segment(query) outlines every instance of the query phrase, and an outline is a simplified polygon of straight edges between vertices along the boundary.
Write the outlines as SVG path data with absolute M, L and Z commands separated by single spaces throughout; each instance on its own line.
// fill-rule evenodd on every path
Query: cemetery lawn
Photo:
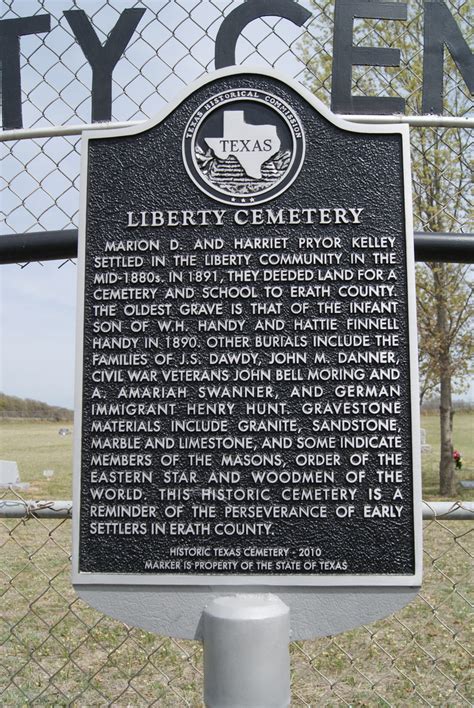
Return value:
M 127 626 L 97 612 L 76 597 L 70 582 L 70 520 L 11 519 L 0 522 L 0 543 L 2 547 L 2 622 L 0 628 L 0 663 L 4 672 L 1 706 L 115 706 L 119 708 L 152 704 L 164 708 L 187 705 L 193 708 L 202 708 L 202 646 L 199 642 L 169 639 Z M 471 565 L 466 521 L 437 523 L 424 522 L 424 580 L 421 595 L 394 616 L 342 634 L 312 641 L 294 642 L 290 645 L 294 706 L 329 706 L 351 705 L 360 708 L 371 706 L 466 706 L 474 696 L 474 688 L 469 686 L 470 664 L 469 646 L 471 630 L 468 601 Z M 333 683 L 336 692 L 330 695 L 329 688 Z
M 70 546 L 71 522 L 67 519 L 43 520 L 0 519 L 3 624 L 0 628 L 0 663 L 5 671 L 1 705 L 96 705 L 139 706 L 153 702 L 164 708 L 173 708 L 177 705 L 202 706 L 202 648 L 201 643 L 163 638 L 124 625 L 95 611 L 77 598 L 70 584 Z M 394 616 L 332 638 L 293 643 L 290 648 L 294 705 L 305 705 L 418 705 L 417 696 L 423 696 L 423 704 L 458 706 L 470 704 L 469 669 L 469 606 L 467 601 L 471 563 L 468 551 L 467 522 L 424 523 L 424 586 L 419 597 Z M 0 457 L 18 462 L 21 480 L 31 486 L 20 495 L 27 499 L 70 499 L 72 491 L 72 435 L 61 437 L 57 431 L 66 424 L 22 420 L 1 420 L 0 425 Z M 474 415 L 463 413 L 455 416 L 455 445 L 464 458 L 460 479 L 474 479 Z M 441 499 L 437 494 L 437 470 L 438 416 L 422 417 L 427 442 L 434 450 L 423 457 L 425 500 Z M 15 491 L 0 490 L 0 499 L 15 499 Z M 474 490 L 462 490 L 457 498 L 473 499 Z M 55 470 L 50 482 L 43 475 L 43 469 Z M 328 693 L 333 683 L 336 693 Z
M 435 415 L 422 415 L 420 426 L 426 430 L 426 443 L 432 446 L 431 452 L 422 454 L 423 490 L 422 496 L 424 500 L 439 501 L 447 498 L 439 496 L 439 444 L 440 440 L 439 425 L 439 416 Z M 462 468 L 456 471 L 457 480 L 469 480 L 474 481 L 474 411 L 472 412 L 456 412 L 454 418 L 453 447 L 462 454 Z M 456 499 L 468 501 L 474 500 L 474 489 L 464 489 L 458 485 L 458 492 Z
M 21 482 L 30 483 L 29 489 L 21 492 L 22 496 L 29 499 L 49 499 L 70 500 L 72 496 L 72 486 L 73 434 L 63 437 L 58 434 L 59 428 L 66 427 L 73 431 L 72 424 L 54 422 L 19 419 L 0 420 L 0 458 L 18 462 Z M 422 415 L 420 426 L 426 430 L 426 443 L 432 446 L 431 452 L 422 454 L 423 484 L 423 499 L 437 501 L 445 499 L 439 496 L 438 484 L 439 436 L 439 420 L 437 415 Z M 474 480 L 474 412 L 464 412 L 455 414 L 454 423 L 454 448 L 461 452 L 463 460 L 462 469 L 457 471 L 457 479 Z M 463 489 L 459 487 L 456 499 L 474 500 L 474 489 Z M 48 469 L 53 470 L 54 474 L 49 480 L 43 475 L 43 471 Z
M 17 490 L 23 498 L 39 500 L 57 499 L 62 500 L 70 500 L 72 496 L 73 435 L 61 436 L 58 431 L 62 428 L 73 430 L 72 423 L 25 419 L 6 419 L 0 421 L 0 458 L 17 462 L 21 483 L 29 483 L 30 487 L 24 490 Z M 54 474 L 49 480 L 43 474 L 43 470 L 53 470 Z M 5 495 L 5 490 L 0 490 L 5 497 L 12 498 L 12 494 Z

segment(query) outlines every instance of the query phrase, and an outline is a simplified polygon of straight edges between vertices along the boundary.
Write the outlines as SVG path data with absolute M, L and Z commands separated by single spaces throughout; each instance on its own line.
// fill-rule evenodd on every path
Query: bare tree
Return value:
M 436 392 L 440 398 L 440 494 L 451 496 L 456 494 L 455 466 L 453 460 L 453 392 L 464 384 L 472 366 L 473 340 L 469 327 L 473 314 L 473 289 L 469 266 L 442 263 L 427 263 L 417 266 L 417 293 L 421 399 Z M 471 204 L 470 179 L 473 142 L 467 130 L 434 127 L 411 129 L 415 229 L 435 233 L 460 232 L 469 229 Z M 409 17 L 406 22 L 359 19 L 354 24 L 353 44 L 364 46 L 393 46 L 402 50 L 401 67 L 353 67 L 353 93 L 361 95 L 399 95 L 406 100 L 407 112 L 420 115 L 422 98 L 421 83 L 422 70 L 423 6 L 422 0 L 412 0 L 408 6 Z M 317 96 L 327 103 L 330 88 L 332 55 L 330 34 L 334 10 L 334 0 L 311 0 L 315 18 L 303 39 L 300 49 L 307 67 L 305 78 L 307 85 Z M 472 100 L 458 73 L 453 60 L 447 52 L 445 63 L 444 110 L 447 115 L 463 116 L 472 108 Z M 447 6 L 464 29 L 472 25 L 472 6 L 462 0 L 447 0 Z

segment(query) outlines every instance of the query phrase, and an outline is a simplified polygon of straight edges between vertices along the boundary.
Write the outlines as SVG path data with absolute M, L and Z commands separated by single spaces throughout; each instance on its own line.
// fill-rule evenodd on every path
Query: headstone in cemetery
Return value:
M 4 460 L 0 460 L 0 485 L 5 486 L 12 485 L 20 482 L 20 478 L 18 466 L 17 462 L 13 461 Z
M 30 485 L 27 483 L 21 483 L 18 465 L 16 461 L 0 460 L 0 488 L 12 487 L 19 489 L 27 489 Z
M 432 450 L 432 446 L 426 442 L 426 430 L 422 428 L 420 428 L 420 438 L 421 452 L 422 454 L 426 453 L 430 453 Z
M 76 424 L 74 542 L 73 582 L 79 594 L 94 606 L 123 620 L 167 635 L 195 636 L 204 604 L 222 593 L 272 591 L 291 607 L 294 639 L 332 633 L 390 614 L 414 597 L 421 580 L 421 519 L 414 281 L 408 127 L 353 125 L 334 116 L 299 85 L 271 73 L 238 69 L 225 70 L 196 84 L 157 118 L 129 129 L 90 132 L 83 138 Z

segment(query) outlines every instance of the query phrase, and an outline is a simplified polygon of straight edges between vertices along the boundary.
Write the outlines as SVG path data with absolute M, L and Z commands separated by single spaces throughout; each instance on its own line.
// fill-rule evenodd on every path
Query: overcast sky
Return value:
M 1 348 L 0 353 L 0 390 L 9 394 L 41 400 L 51 404 L 72 407 L 74 386 L 76 266 L 69 261 L 59 269 L 60 261 L 42 264 L 32 263 L 22 269 L 16 265 L 0 267 Z M 115 117 L 121 120 L 143 118 L 144 114 L 136 111 L 139 103 L 146 114 L 157 112 L 165 102 L 181 91 L 184 84 L 198 76 L 207 62 L 212 70 L 213 39 L 222 20 L 220 9 L 227 14 L 241 0 L 204 0 L 193 4 L 192 20 L 184 21 L 186 4 L 147 1 L 147 6 L 161 9 L 155 21 L 150 9 L 140 25 L 142 40 L 131 43 L 128 54 L 133 62 L 121 59 L 114 74 Z M 21 0 L 21 16 L 45 11 L 52 14 L 50 34 L 24 36 L 20 42 L 26 58 L 22 64 L 22 88 L 31 97 L 23 106 L 25 127 L 62 122 L 90 121 L 90 69 L 78 44 L 73 41 L 62 13 L 71 4 L 66 0 Z M 57 138 L 47 141 L 20 141 L 2 167 L 2 176 L 13 188 L 4 192 L 1 205 L 8 217 L 0 229 L 1 233 L 71 228 L 75 225 L 79 199 L 77 188 L 70 183 L 77 176 L 79 161 L 74 139 Z M 265 64 L 267 60 L 289 76 L 297 76 L 303 67 L 292 52 L 301 30 L 287 20 L 279 20 L 275 34 L 268 30 L 274 20 L 267 19 L 250 24 L 237 44 L 237 63 Z M 117 13 L 100 0 L 86 0 L 80 4 L 92 17 L 94 9 L 103 8 L 94 18 L 102 42 L 117 19 Z M 150 79 L 129 83 L 137 74 L 136 66 L 145 66 Z M 114 5 L 120 10 L 134 3 L 114 0 Z M 63 62 L 58 62 L 57 53 L 63 52 Z M 474 384 L 467 395 L 474 399 Z M 151 87 L 156 83 L 161 87 L 159 93 Z M 200 28 L 205 19 L 206 33 Z M 49 84 L 41 79 L 47 73 Z M 154 48 L 157 42 L 160 46 L 158 53 Z M 195 42 L 199 35 L 203 42 Z
M 74 392 L 76 266 L 69 262 L 59 269 L 60 261 L 32 263 L 23 268 L 15 265 L 0 267 L 1 348 L 0 353 L 0 391 L 13 395 L 41 400 L 51 404 L 72 407 Z M 188 4 L 149 0 L 144 3 L 147 10 L 126 52 L 115 68 L 113 76 L 114 120 L 142 119 L 157 112 L 207 67 L 213 69 L 214 39 L 224 15 L 241 4 L 241 0 L 202 0 Z M 40 125 L 88 122 L 90 118 L 90 68 L 63 15 L 72 4 L 66 0 L 24 0 L 13 10 L 5 9 L 4 17 L 26 16 L 46 12 L 51 14 L 50 33 L 28 35 L 21 38 L 22 62 L 22 90 L 29 98 L 23 102 L 23 123 L 25 128 Z M 76 185 L 71 184 L 79 170 L 79 150 L 74 148 L 77 138 L 56 138 L 45 141 L 20 140 L 10 150 L 7 142 L 1 176 L 12 187 L 3 191 L 1 206 L 6 215 L 5 223 L 0 223 L 0 235 L 4 233 L 72 228 L 76 225 L 79 196 Z M 290 75 L 296 75 L 303 67 L 287 48 L 301 33 L 301 29 L 287 21 L 268 18 L 264 21 L 252 22 L 238 41 L 236 62 L 264 65 L 271 61 Z M 101 42 L 117 21 L 117 12 L 135 4 L 119 0 L 105 6 L 102 0 L 84 0 L 79 4 L 93 20 Z M 276 35 L 268 27 L 277 22 L 279 27 Z M 136 67 L 144 68 L 141 78 Z
M 39 400 L 52 404 L 69 407 L 73 407 L 75 335 L 76 266 L 69 262 L 58 269 L 59 262 L 50 262 L 43 265 L 33 263 L 22 269 L 16 265 L 0 266 L 1 344 L 0 390 L 8 394 Z

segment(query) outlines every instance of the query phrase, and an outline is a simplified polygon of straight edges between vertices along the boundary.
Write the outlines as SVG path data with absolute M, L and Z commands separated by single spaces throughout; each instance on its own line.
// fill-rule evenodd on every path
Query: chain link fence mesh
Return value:
M 161 638 L 121 624 L 94 611 L 74 596 L 70 583 L 70 519 L 39 519 L 32 516 L 22 519 L 0 519 L 2 565 L 0 700 L 4 705 L 202 705 L 202 649 L 200 643 Z M 337 637 L 291 644 L 293 705 L 472 705 L 474 694 L 472 685 L 469 618 L 472 607 L 469 577 L 472 567 L 472 522 L 435 520 L 424 523 L 425 581 L 416 601 L 392 617 Z M 48 13 L 52 19 L 50 32 L 21 37 L 22 121 L 26 128 L 84 123 L 91 121 L 91 69 L 63 13 L 71 9 L 84 9 L 100 41 L 104 42 L 124 9 L 136 6 L 146 10 L 113 74 L 112 121 L 143 120 L 155 114 L 191 82 L 214 68 L 215 39 L 222 21 L 242 0 L 40 0 L 5 0 L 0 20 Z M 80 137 L 54 137 L 1 142 L 1 234 L 77 228 Z M 471 132 L 457 128 L 419 127 L 411 128 L 415 230 L 469 232 L 471 215 L 469 186 L 473 146 Z M 300 3 L 312 13 L 302 28 L 278 17 L 264 17 L 247 25 L 236 46 L 236 64 L 273 67 L 303 83 L 328 106 L 330 102 L 334 0 L 304 0 Z M 401 49 L 400 67 L 353 67 L 354 95 L 401 96 L 407 101 L 407 113 L 420 114 L 422 79 L 423 5 L 421 0 L 408 0 L 408 21 L 355 20 L 353 41 L 356 46 L 387 46 Z M 473 105 L 468 90 L 450 55 L 445 52 L 444 115 L 465 116 Z M 445 0 L 468 44 L 473 40 L 473 10 L 469 0 Z M 467 277 L 467 269 L 459 267 L 459 278 Z M 1 499 L 16 496 L 10 490 Z
M 140 2 L 117 0 L 73 2 L 45 0 L 6 0 L 0 20 L 49 13 L 51 31 L 20 37 L 23 125 L 28 128 L 91 122 L 91 69 L 63 13 L 71 9 L 85 11 L 100 42 L 104 43 L 124 8 L 143 7 L 145 12 L 112 75 L 112 121 L 143 120 L 157 113 L 187 85 L 214 68 L 215 38 L 224 18 L 243 3 L 239 0 L 147 0 Z M 2 234 L 77 228 L 80 137 L 53 137 L 3 142 L 2 147 Z M 236 63 L 274 68 L 298 80 L 316 94 L 326 105 L 330 104 L 334 0 L 305 0 L 301 3 L 312 15 L 302 28 L 279 17 L 264 17 L 247 24 L 236 45 Z M 470 131 L 453 128 L 416 128 L 412 128 L 415 210 L 415 231 L 469 231 L 469 189 L 473 145 Z M 409 0 L 407 21 L 355 19 L 353 42 L 355 46 L 383 46 L 401 49 L 400 67 L 353 67 L 353 95 L 398 96 L 405 98 L 408 114 L 421 113 L 422 83 L 423 3 L 419 0 Z M 445 52 L 444 115 L 466 116 L 473 105 L 468 89 L 449 52 Z M 467 43 L 472 41 L 474 12 L 468 0 L 450 0 L 446 3 Z M 429 174 L 438 176 L 434 194 L 426 182 Z
M 70 583 L 70 518 L 43 519 L 30 515 L 20 519 L 0 519 L 2 570 L 0 661 L 2 675 L 0 699 L 3 705 L 29 705 L 202 706 L 202 645 L 198 642 L 164 638 L 121 624 L 93 610 L 75 596 Z M 471 706 L 474 695 L 472 668 L 472 588 L 473 526 L 471 521 L 447 521 L 440 517 L 424 523 L 424 584 L 416 600 L 395 615 L 341 635 L 291 644 L 292 706 L 432 705 Z M 23 499 L 11 489 L 1 499 Z

